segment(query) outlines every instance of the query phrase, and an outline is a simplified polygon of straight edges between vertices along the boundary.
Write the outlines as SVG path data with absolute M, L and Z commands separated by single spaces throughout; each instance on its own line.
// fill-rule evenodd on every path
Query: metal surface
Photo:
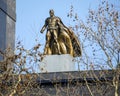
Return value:
M 44 53 L 45 55 L 60 54 L 58 55 L 63 54 L 69 54 L 75 57 L 77 56 L 81 56 L 81 51 L 80 44 L 78 40 L 73 31 L 72 31 L 63 24 L 62 20 L 58 17 L 54 15 L 54 11 L 52 10 L 50 10 L 50 17 L 48 17 L 45 21 L 45 23 L 40 32 L 42 33 L 46 30 L 44 29 L 47 29 L 46 40 L 46 44 L 44 49 Z

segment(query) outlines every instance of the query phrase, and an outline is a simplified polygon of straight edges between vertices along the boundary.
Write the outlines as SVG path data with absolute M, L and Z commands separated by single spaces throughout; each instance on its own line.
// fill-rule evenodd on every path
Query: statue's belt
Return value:
M 51 30 L 55 30 L 59 28 L 57 27 L 49 27 L 46 29 Z

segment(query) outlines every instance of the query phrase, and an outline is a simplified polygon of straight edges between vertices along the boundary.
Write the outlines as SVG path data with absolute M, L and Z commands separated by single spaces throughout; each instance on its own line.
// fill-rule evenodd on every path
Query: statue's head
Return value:
M 54 15 L 54 10 L 52 8 L 49 12 L 49 13 L 52 18 Z

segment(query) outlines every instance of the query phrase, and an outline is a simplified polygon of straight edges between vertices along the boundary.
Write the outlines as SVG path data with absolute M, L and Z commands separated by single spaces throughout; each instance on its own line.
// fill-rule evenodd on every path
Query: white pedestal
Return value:
M 47 55 L 45 56 L 40 64 L 40 71 L 41 73 L 46 72 L 57 72 L 70 71 L 74 71 L 75 69 L 75 65 L 73 61 L 73 57 L 72 56 L 68 54 L 63 54 L 65 55 Z

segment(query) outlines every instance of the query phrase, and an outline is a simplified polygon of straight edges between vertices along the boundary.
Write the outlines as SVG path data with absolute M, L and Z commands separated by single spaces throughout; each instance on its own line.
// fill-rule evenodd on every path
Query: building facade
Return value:
M 6 52 L 8 56 L 10 54 L 12 53 L 13 54 L 15 46 L 15 30 L 16 14 L 16 0 L 0 0 L 0 61 L 3 61 L 4 60 L 6 56 L 5 57 Z M 0 74 L 3 70 L 4 72 L 4 68 L 6 65 L 2 63 L 1 65 L 0 63 Z M 9 54 L 8 53 L 9 51 Z

